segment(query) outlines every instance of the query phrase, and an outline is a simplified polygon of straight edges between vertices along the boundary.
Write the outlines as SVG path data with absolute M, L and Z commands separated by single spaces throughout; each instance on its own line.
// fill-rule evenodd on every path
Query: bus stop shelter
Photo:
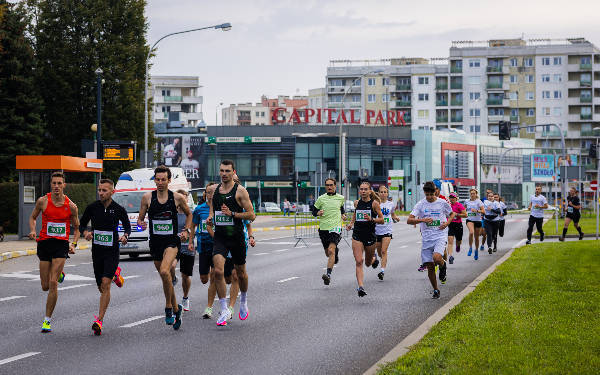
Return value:
M 84 172 L 101 173 L 103 170 L 103 160 L 99 159 L 92 159 L 59 155 L 16 155 L 16 168 L 19 173 L 19 217 L 18 234 L 19 238 L 23 238 L 29 234 L 29 218 L 34 208 L 38 198 L 50 192 L 50 177 L 53 171 L 61 171 L 66 173 L 77 172 Z M 41 228 L 41 220 L 38 219 L 36 223 L 38 232 Z

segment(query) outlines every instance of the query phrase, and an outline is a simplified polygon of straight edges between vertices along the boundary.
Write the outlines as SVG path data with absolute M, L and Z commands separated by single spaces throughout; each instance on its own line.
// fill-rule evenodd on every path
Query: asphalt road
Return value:
M 342 240 L 339 265 L 334 269 L 331 286 L 324 286 L 321 279 L 327 261 L 317 239 L 308 241 L 309 247 L 296 247 L 290 231 L 257 233 L 258 246 L 249 250 L 248 260 L 250 316 L 242 322 L 235 316 L 226 327 L 217 327 L 214 320 L 203 320 L 201 316 L 205 306 L 207 286 L 200 283 L 196 268 L 190 297 L 192 310 L 184 314 L 182 328 L 177 332 L 164 323 L 164 300 L 160 280 L 149 258 L 141 257 L 135 260 L 122 256 L 121 266 L 127 279 L 123 289 L 112 288 L 112 300 L 105 318 L 102 337 L 95 337 L 91 330 L 92 318 L 97 312 L 99 295 L 93 277 L 90 250 L 83 250 L 67 261 L 65 282 L 60 284 L 59 299 L 52 321 L 53 333 L 39 333 L 45 305 L 45 293 L 41 291 L 36 256 L 19 258 L 0 263 L 0 374 L 138 374 L 161 373 L 262 374 L 361 374 L 417 327 L 428 317 L 525 236 L 527 215 L 508 217 L 505 237 L 500 240 L 498 252 L 491 255 L 483 253 L 478 261 L 466 256 L 465 244 L 448 271 L 448 283 L 441 286 L 441 300 L 431 300 L 431 286 L 425 274 L 415 270 L 420 262 L 420 232 L 405 223 L 395 224 L 385 282 L 378 281 L 375 270 L 366 270 L 366 297 L 357 297 L 352 251 Z M 181 294 L 180 283 L 176 289 L 179 301 Z

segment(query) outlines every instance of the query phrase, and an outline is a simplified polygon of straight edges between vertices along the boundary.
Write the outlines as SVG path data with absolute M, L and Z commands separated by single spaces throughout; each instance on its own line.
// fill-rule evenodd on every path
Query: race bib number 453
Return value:
M 153 233 L 157 235 L 172 235 L 173 233 L 173 224 L 172 220 L 154 220 L 152 224 L 153 226 Z
M 232 226 L 234 225 L 232 216 L 226 215 L 221 211 L 215 211 L 215 225 L 220 226 Z
M 47 225 L 47 235 L 53 237 L 66 237 L 66 223 L 60 223 L 48 222 Z

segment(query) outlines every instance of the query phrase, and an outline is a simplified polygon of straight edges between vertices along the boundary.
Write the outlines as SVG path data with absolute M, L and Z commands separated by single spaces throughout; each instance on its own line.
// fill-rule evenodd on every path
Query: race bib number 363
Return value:
M 66 237 L 66 223 L 60 223 L 48 222 L 47 225 L 47 235 L 53 237 Z
M 109 231 L 99 231 L 95 230 L 93 234 L 93 243 L 97 245 L 106 246 L 112 246 L 113 244 L 113 232 Z
M 215 211 L 215 225 L 220 226 L 232 226 L 234 225 L 232 216 L 226 215 L 221 211 Z
M 153 233 L 157 235 L 172 235 L 173 233 L 173 224 L 172 220 L 154 220 L 152 224 L 153 226 Z

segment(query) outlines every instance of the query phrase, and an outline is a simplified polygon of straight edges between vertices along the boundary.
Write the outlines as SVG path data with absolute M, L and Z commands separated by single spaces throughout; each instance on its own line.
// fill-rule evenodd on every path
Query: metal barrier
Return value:
M 294 247 L 297 247 L 301 243 L 308 247 L 306 240 L 309 239 L 319 238 L 318 230 L 319 226 L 319 217 L 314 217 L 308 208 L 304 208 L 303 210 L 297 209 L 294 216 L 294 237 L 296 241 Z M 350 244 L 347 239 L 350 235 L 350 231 L 346 230 L 346 225 L 351 221 L 352 213 L 347 213 L 347 220 L 343 222 L 342 231 L 342 238 L 350 248 Z

